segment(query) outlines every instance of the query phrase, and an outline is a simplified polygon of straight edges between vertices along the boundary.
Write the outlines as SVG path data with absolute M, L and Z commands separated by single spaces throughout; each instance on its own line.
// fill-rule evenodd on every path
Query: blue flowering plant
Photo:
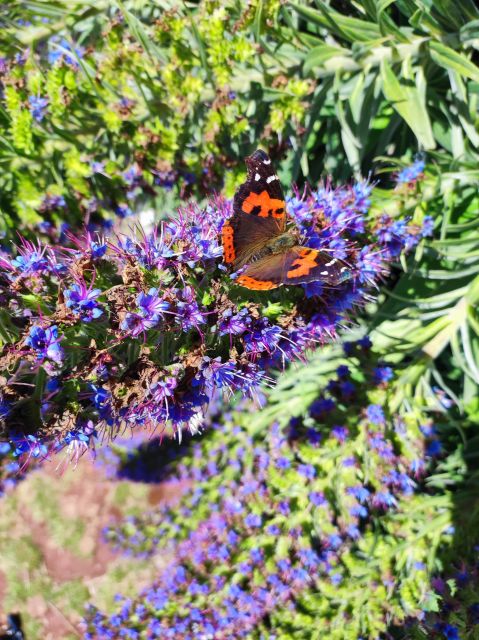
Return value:
M 168 462 L 168 472 L 159 481 L 176 482 L 184 493 L 178 507 L 162 507 L 108 528 L 104 535 L 120 551 L 145 558 L 159 553 L 165 560 L 156 581 L 133 598 L 118 597 L 113 611 L 106 613 L 91 605 L 85 618 L 86 638 L 93 640 L 146 637 L 191 640 L 199 637 L 224 638 L 330 638 L 337 640 L 377 637 L 392 622 L 419 615 L 430 593 L 427 576 L 435 560 L 430 551 L 439 538 L 450 539 L 452 530 L 447 496 L 427 488 L 436 467 L 437 453 L 428 451 L 425 429 L 433 439 L 432 415 L 417 405 L 406 416 L 392 409 L 390 401 L 397 381 L 395 372 L 376 355 L 368 338 L 346 343 L 346 358 L 337 346 L 329 347 L 301 372 L 303 394 L 299 398 L 292 387 L 298 373 L 287 373 L 279 388 L 272 391 L 267 409 L 254 417 L 246 400 L 233 414 L 213 419 L 214 426 L 202 439 L 188 443 L 189 453 Z
M 334 189 L 329 184 L 289 198 L 289 212 L 306 245 L 320 249 L 348 263 L 349 276 L 340 286 L 325 288 L 320 281 L 304 286 L 285 287 L 269 293 L 253 292 L 235 285 L 222 263 L 221 228 L 231 214 L 231 202 L 217 198 L 202 209 L 192 204 L 170 217 L 149 235 L 139 230 L 107 239 L 86 232 L 82 235 L 67 234 L 65 243 L 35 244 L 24 239 L 13 254 L 5 252 L 0 257 L 0 272 L 4 345 L 0 362 L 3 398 L 11 408 L 3 422 L 4 435 L 17 441 L 33 435 L 58 450 L 67 446 L 75 455 L 83 451 L 94 434 L 105 428 L 112 437 L 123 427 L 171 428 L 177 434 L 186 426 L 192 433 L 201 427 L 208 404 L 223 393 L 254 395 L 259 385 L 269 380 L 272 371 L 304 356 L 306 352 L 329 341 L 372 295 L 402 248 L 411 249 L 429 232 L 429 225 L 369 213 L 373 188 L 367 182 Z

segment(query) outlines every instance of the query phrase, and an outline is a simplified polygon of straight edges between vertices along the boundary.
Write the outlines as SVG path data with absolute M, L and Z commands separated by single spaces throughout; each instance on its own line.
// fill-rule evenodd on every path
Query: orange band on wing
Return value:
M 235 282 L 240 285 L 249 289 L 254 290 L 269 290 L 277 287 L 280 285 L 269 281 L 263 281 L 247 276 L 239 276 Z
M 279 219 L 283 218 L 285 215 L 285 202 L 279 199 L 271 198 L 266 190 L 265 190 L 258 194 L 251 192 L 243 202 L 242 206 L 242 210 L 244 213 L 256 215 L 260 217 L 271 217 Z
M 230 222 L 225 222 L 222 229 L 222 241 L 224 252 L 224 263 L 230 264 L 234 262 L 236 258 L 236 254 L 234 246 L 234 231 L 233 227 L 228 223 Z
M 303 248 L 299 252 L 299 257 L 292 263 L 292 267 L 287 273 L 288 278 L 295 278 L 310 275 L 311 271 L 318 265 L 316 259 L 318 255 L 318 251 L 314 249 Z

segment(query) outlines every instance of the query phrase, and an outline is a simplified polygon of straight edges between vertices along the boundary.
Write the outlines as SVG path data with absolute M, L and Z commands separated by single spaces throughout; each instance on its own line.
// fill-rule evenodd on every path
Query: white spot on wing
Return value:
M 324 265 L 327 267 L 330 266 L 336 263 L 337 261 L 338 260 L 334 259 Z
M 320 275 L 322 275 L 326 276 L 330 273 L 326 270 L 322 272 L 320 272 Z
M 255 181 L 259 181 L 261 178 L 260 174 L 258 173 L 256 173 L 255 176 Z
M 278 180 L 278 176 L 276 175 L 272 175 L 267 178 L 266 181 L 268 184 L 275 180 Z
M 263 159 L 263 164 L 267 165 L 271 164 L 271 160 L 269 158 L 264 160 Z
M 341 273 L 347 270 L 347 267 L 342 267 L 340 271 Z

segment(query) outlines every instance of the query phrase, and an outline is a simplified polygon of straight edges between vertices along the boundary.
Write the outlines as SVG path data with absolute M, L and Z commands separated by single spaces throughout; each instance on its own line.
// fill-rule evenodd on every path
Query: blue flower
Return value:
M 127 204 L 123 203 L 120 204 L 115 207 L 115 212 L 121 219 L 132 216 L 134 212 L 132 210 Z
M 423 175 L 425 167 L 425 162 L 423 158 L 419 157 L 410 166 L 406 167 L 399 172 L 396 177 L 396 181 L 397 185 L 404 185 L 402 184 L 412 185 Z
M 45 329 L 37 325 L 35 325 L 30 328 L 29 336 L 25 340 L 26 345 L 32 348 L 37 354 L 37 359 L 40 360 L 49 359 L 59 364 L 62 362 L 63 356 L 63 350 L 59 344 L 61 338 L 58 337 L 58 327 L 55 325 Z
M 262 519 L 260 515 L 254 514 L 248 514 L 244 520 L 245 525 L 248 527 L 256 528 L 261 526 L 262 524 Z
M 33 243 L 23 240 L 22 245 L 19 249 L 19 254 L 11 262 L 11 266 L 24 275 L 37 274 L 47 271 L 49 266 L 48 260 L 45 257 L 45 249 L 40 246 L 36 247 Z
M 383 408 L 379 405 L 369 405 L 366 410 L 366 415 L 369 421 L 374 424 L 379 425 L 385 425 L 385 418 Z
M 457 627 L 450 624 L 446 624 L 443 629 L 443 633 L 444 637 L 448 640 L 460 640 L 459 631 Z
M 37 122 L 41 122 L 44 117 L 44 111 L 48 103 L 48 99 L 35 96 L 31 95 L 28 99 L 31 112 L 33 117 Z
M 11 449 L 11 445 L 7 442 L 0 442 L 0 455 L 6 455 Z
M 426 454 L 429 456 L 434 457 L 439 455 L 442 451 L 442 446 L 439 440 L 435 439 L 428 443 L 427 447 L 426 448 Z
M 166 311 L 170 308 L 170 304 L 166 301 L 161 299 L 156 288 L 150 288 L 147 294 L 143 293 L 143 292 L 139 294 L 136 301 L 139 309 L 139 313 L 145 317 L 158 322 L 164 313 Z
M 89 322 L 100 317 L 104 313 L 96 299 L 101 293 L 101 289 L 88 289 L 85 283 L 79 283 L 73 285 L 64 292 L 66 302 L 66 306 L 77 316 L 85 322 Z
M 388 382 L 393 378 L 394 374 L 393 369 L 388 366 L 379 366 L 374 368 L 373 375 L 374 381 L 378 384 L 382 384 Z
M 48 56 L 48 62 L 53 65 L 58 61 L 62 61 L 66 64 L 76 68 L 78 64 L 77 58 L 82 58 L 84 52 L 81 47 L 76 47 L 72 48 L 71 44 L 64 38 L 54 37 L 49 40 L 50 50 Z

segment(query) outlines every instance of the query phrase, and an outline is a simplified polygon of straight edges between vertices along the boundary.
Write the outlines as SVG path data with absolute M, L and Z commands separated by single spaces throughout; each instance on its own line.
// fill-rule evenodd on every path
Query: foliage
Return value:
M 133 212 L 160 210 L 172 201 L 164 191 L 173 188 L 177 197 L 202 196 L 223 187 L 229 196 L 242 175 L 242 160 L 261 142 L 282 165 L 283 179 L 316 182 L 328 171 L 339 181 L 375 168 L 378 156 L 401 156 L 419 149 L 448 151 L 455 160 L 477 162 L 477 92 L 479 73 L 474 57 L 477 45 L 474 28 L 479 12 L 473 1 L 424 3 L 417 0 L 342 2 L 288 2 L 283 6 L 276 0 L 255 0 L 250 3 L 203 1 L 195 5 L 105 0 L 98 2 L 17 3 L 6 22 L 0 45 L 3 99 L 0 159 L 3 169 L 0 187 L 3 224 L 11 234 L 19 221 L 48 233 L 49 225 L 88 224 L 92 228 L 115 214 L 123 217 Z

